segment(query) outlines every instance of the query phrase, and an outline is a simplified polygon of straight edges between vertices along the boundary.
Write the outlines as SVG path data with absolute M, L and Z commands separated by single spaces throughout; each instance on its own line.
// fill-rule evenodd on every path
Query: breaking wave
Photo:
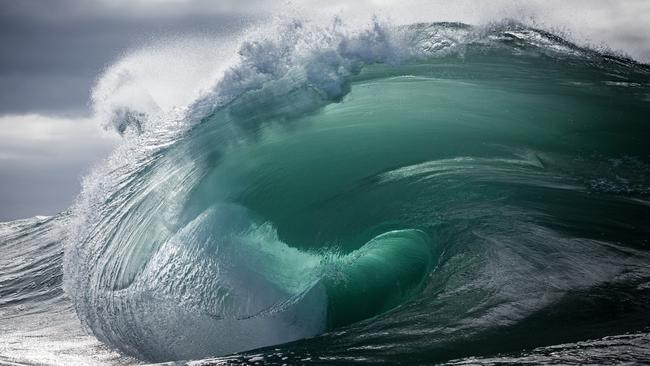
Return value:
M 237 362 L 433 362 L 524 350 L 634 332 L 645 338 L 650 284 L 648 243 L 650 208 L 650 156 L 647 117 L 650 111 L 650 68 L 632 60 L 579 47 L 550 33 L 508 21 L 480 28 L 454 22 L 392 26 L 376 21 L 364 29 L 351 31 L 338 20 L 324 28 L 293 20 L 240 45 L 238 56 L 185 71 L 150 68 L 147 58 L 137 52 L 108 69 L 92 93 L 97 118 L 125 137 L 111 157 L 85 179 L 83 191 L 71 211 L 53 219 L 52 242 L 66 244 L 48 256 L 57 272 L 50 287 L 28 295 L 63 301 L 62 284 L 80 321 L 105 345 L 147 362 L 199 359 L 299 341 L 221 360 Z M 42 243 L 37 221 L 1 229 L 9 246 L 23 236 Z M 600 357 L 619 346 L 593 341 Z M 648 357 L 647 349 L 641 347 L 633 360 Z M 539 349 L 516 357 L 542 357 Z M 569 362 L 571 351 L 556 354 Z M 476 357 L 452 362 L 482 362 Z M 175 76 L 155 78 L 164 71 Z

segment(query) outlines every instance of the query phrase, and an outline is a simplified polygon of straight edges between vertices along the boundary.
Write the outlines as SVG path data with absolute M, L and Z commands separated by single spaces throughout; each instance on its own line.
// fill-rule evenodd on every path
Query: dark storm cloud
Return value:
M 98 74 L 109 64 L 117 59 L 124 51 L 157 37 L 201 32 L 211 34 L 231 33 L 240 29 L 253 19 L 240 13 L 234 8 L 227 12 L 218 12 L 213 7 L 182 4 L 140 5 L 135 0 L 133 7 L 113 5 L 109 6 L 101 2 L 76 2 L 64 0 L 44 1 L 11 1 L 1 0 L 0 6 L 0 114 L 15 113 L 87 114 L 90 90 Z

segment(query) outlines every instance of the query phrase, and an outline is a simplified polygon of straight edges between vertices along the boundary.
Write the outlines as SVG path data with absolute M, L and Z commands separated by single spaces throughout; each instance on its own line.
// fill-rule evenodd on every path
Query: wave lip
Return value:
M 419 291 L 439 254 L 435 252 L 429 237 L 424 231 L 411 229 L 391 231 L 377 236 L 357 250 L 337 260 L 335 271 L 331 271 L 325 276 L 324 281 L 328 297 L 328 324 L 330 328 L 335 328 L 379 315 L 404 303 Z

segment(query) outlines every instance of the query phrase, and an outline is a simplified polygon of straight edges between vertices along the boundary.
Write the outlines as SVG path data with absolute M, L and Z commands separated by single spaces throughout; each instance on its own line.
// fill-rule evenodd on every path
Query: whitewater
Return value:
M 336 18 L 325 25 L 286 18 L 221 44 L 219 62 L 176 60 L 194 65 L 190 77 L 171 76 L 163 82 L 156 77 L 161 57 L 174 57 L 176 48 L 136 51 L 108 67 L 92 92 L 95 118 L 123 138 L 110 157 L 84 178 L 82 192 L 69 210 L 54 216 L 0 223 L 0 364 L 130 364 L 172 362 L 199 364 L 459 364 L 548 363 L 563 364 L 649 362 L 650 235 L 650 66 L 608 50 L 580 46 L 555 33 L 515 21 L 501 21 L 482 26 L 451 22 L 398 24 L 376 19 L 358 28 Z

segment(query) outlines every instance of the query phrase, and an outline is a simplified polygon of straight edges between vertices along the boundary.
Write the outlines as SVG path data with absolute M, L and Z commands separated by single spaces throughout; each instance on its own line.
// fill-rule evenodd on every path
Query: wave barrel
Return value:
M 419 291 L 438 256 L 428 235 L 420 230 L 408 229 L 387 232 L 374 238 L 359 249 L 341 258 L 323 280 L 328 296 L 328 327 L 333 328 L 349 324 L 375 316 L 402 304 Z

